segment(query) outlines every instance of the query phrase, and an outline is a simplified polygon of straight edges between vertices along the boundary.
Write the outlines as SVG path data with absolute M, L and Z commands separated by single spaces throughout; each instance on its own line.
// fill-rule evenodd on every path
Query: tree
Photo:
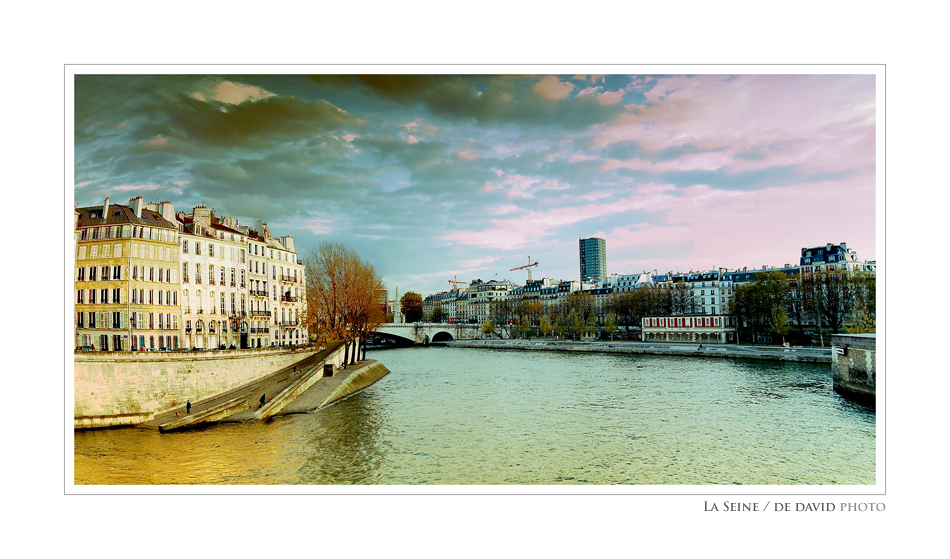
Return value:
M 495 330 L 495 325 L 489 320 L 485 320 L 481 325 L 480 329 L 483 334 L 490 335 L 494 334 Z
M 431 319 L 430 317 L 431 322 L 440 323 L 444 322 L 445 318 L 445 314 L 441 303 L 436 303 L 433 309 Z
M 404 316 L 407 323 L 412 323 L 420 321 L 423 315 L 423 301 L 421 295 L 415 292 L 409 291 L 400 298 L 400 309 Z
M 818 320 L 819 325 L 823 323 L 832 329 L 833 334 L 838 332 L 851 309 L 854 294 L 851 288 L 851 281 L 850 272 L 836 269 L 827 269 L 813 272 L 803 278 L 803 289 L 807 291 L 812 305 L 812 313 Z
M 344 365 L 349 362 L 351 345 L 354 353 L 354 362 L 359 352 L 359 344 L 354 340 L 365 340 L 369 332 L 375 331 L 385 318 L 383 310 L 378 302 L 377 294 L 384 286 L 375 268 L 363 260 L 351 249 L 339 243 L 324 242 L 312 251 L 306 259 L 307 304 L 303 318 L 309 329 L 323 341 L 340 340 L 344 341 Z
M 608 312 L 605 318 L 604 330 L 609 334 L 612 342 L 613 332 L 617 330 L 618 326 L 618 322 L 613 312 Z
M 541 333 L 545 336 L 549 336 L 553 332 L 554 328 L 552 321 L 549 315 L 545 314 L 540 320 L 539 327 Z

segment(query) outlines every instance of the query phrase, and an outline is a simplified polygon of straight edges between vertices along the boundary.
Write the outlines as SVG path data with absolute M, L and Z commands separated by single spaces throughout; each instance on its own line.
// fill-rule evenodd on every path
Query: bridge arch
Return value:
M 453 341 L 454 337 L 449 332 L 445 331 L 440 331 L 434 334 L 431 339 L 432 343 Z

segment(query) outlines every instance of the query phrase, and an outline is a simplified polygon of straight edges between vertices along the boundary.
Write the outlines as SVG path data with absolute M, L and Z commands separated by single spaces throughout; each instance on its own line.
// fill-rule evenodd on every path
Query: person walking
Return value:
M 189 398 L 189 400 L 186 401 L 186 413 L 189 414 L 190 414 L 191 408 L 192 406 Z
M 262 394 L 262 395 L 260 398 L 260 402 L 259 409 L 262 408 L 265 402 L 266 394 Z

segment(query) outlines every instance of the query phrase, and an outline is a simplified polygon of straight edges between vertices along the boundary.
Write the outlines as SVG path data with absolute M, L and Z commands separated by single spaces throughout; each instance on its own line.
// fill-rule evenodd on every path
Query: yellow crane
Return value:
M 536 261 L 532 263 L 529 255 L 528 257 L 528 264 L 510 269 L 509 271 L 514 271 L 523 269 L 527 269 L 527 282 L 531 282 L 532 280 L 531 272 L 530 268 L 534 266 L 538 266 L 538 262 Z

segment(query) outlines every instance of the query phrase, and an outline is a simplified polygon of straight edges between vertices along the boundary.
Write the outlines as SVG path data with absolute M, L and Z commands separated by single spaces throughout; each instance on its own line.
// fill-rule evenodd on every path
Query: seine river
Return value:
M 168 434 L 136 429 L 75 432 L 75 484 L 229 484 L 579 485 L 596 484 L 686 485 L 875 484 L 875 410 L 841 397 L 832 390 L 829 366 L 684 357 L 495 350 L 429 347 L 374 351 L 368 356 L 384 363 L 392 373 L 373 386 L 320 412 L 282 417 L 267 423 L 223 424 L 199 430 Z

